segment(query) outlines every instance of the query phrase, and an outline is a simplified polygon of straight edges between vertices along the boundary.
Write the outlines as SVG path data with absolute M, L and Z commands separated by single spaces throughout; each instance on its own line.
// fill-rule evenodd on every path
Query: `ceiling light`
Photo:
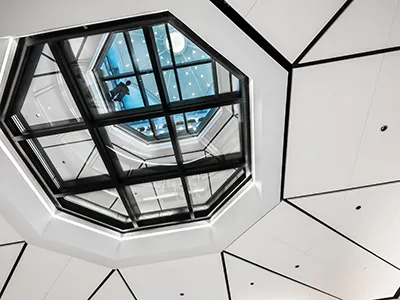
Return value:
M 183 53 L 187 46 L 185 37 L 180 33 L 176 31 L 175 31 L 170 34 L 170 41 L 171 39 L 173 53 L 178 55 Z M 167 40 L 166 38 L 165 42 L 167 49 L 170 49 L 169 42 L 168 38 Z
M 169 198 L 174 197 L 178 195 L 177 193 L 168 193 L 170 194 L 166 194 L 158 196 L 154 196 L 143 198 L 143 201 L 149 201 L 153 200 Z

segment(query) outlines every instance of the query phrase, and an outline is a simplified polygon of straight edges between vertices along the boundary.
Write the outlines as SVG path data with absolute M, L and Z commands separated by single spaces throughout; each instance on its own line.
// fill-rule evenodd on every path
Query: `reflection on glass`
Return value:
M 187 121 L 189 133 L 194 134 L 199 132 L 204 124 L 211 115 L 211 109 L 204 109 L 206 110 L 202 110 L 191 112 L 185 113 Z
M 201 49 L 193 42 L 181 33 L 174 27 L 168 23 L 168 29 L 169 29 L 172 46 L 172 50 L 174 54 L 176 64 L 178 65 L 184 63 L 193 62 L 210 59 L 209 55 L 207 54 Z M 168 39 L 165 43 L 168 49 L 170 49 Z
M 141 79 L 142 78 L 147 97 L 150 106 L 151 105 L 156 105 L 161 103 L 159 94 L 157 86 L 154 75 L 153 73 L 149 73 L 151 74 L 142 75 Z
M 132 192 L 139 206 L 141 213 L 145 213 L 166 210 L 186 207 L 187 203 L 180 178 L 172 179 L 142 184 L 131 186 Z
M 128 72 L 133 72 L 133 67 L 131 61 L 126 43 L 122 32 L 115 35 L 114 39 L 103 60 L 100 70 L 103 76 L 115 75 Z
M 201 205 L 206 203 L 214 193 L 216 193 L 218 190 L 236 170 L 231 169 L 222 171 L 203 174 L 196 175 L 188 177 L 189 193 L 191 194 L 194 205 Z
M 219 93 L 227 93 L 231 91 L 230 72 L 227 70 L 222 66 L 218 63 L 216 63 L 216 67 L 218 84 L 218 89 Z
M 162 25 L 153 26 L 153 30 L 155 39 L 160 62 L 162 67 L 171 66 L 172 66 L 172 61 L 170 52 L 169 45 L 166 33 L 165 24 L 160 24 Z
M 166 70 L 168 71 L 163 71 L 164 78 L 167 89 L 169 101 L 172 102 L 178 101 L 180 100 L 179 95 L 178 88 L 175 75 L 174 70 Z
M 39 146 L 36 154 L 43 156 L 41 157 L 47 156 L 56 170 L 64 181 L 107 174 L 107 171 L 91 138 L 87 131 L 79 131 L 75 132 L 61 134 L 38 138 Z
M 82 122 L 81 116 L 73 98 L 69 91 L 56 63 L 50 57 L 51 52 L 47 45 L 45 45 L 30 86 L 21 109 L 21 113 L 24 119 L 19 121 L 25 126 L 44 125 L 53 127 L 57 125 L 57 122 L 64 121 L 69 123 Z
M 105 82 L 108 94 L 110 106 L 110 109 L 114 111 L 127 110 L 132 109 L 139 108 L 144 106 L 144 104 L 138 83 L 136 77 L 131 77 L 122 79 L 110 80 Z
M 151 70 L 152 68 L 150 59 L 146 43 L 142 29 L 138 29 L 136 30 L 130 31 L 129 33 L 133 47 L 136 59 L 135 63 L 137 64 L 138 68 L 140 71 L 147 70 Z
M 215 95 L 214 87 L 214 83 L 211 63 L 196 66 L 180 68 L 178 70 L 178 75 L 182 94 L 183 100 L 189 99 L 196 98 L 209 95 Z

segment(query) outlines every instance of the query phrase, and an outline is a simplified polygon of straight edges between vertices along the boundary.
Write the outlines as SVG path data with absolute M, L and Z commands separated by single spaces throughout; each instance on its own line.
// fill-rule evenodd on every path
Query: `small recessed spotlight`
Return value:
M 356 209 L 356 210 L 360 210 L 361 208 L 361 206 L 357 206 Z
M 250 285 L 253 286 L 254 284 L 254 282 L 250 282 Z
M 184 293 L 180 293 L 180 296 L 183 297 L 184 295 Z
M 300 267 L 301 266 L 297 265 L 295 267 L 296 269 Z
M 388 128 L 388 126 L 387 125 L 383 125 L 380 130 L 383 132 L 387 130 Z

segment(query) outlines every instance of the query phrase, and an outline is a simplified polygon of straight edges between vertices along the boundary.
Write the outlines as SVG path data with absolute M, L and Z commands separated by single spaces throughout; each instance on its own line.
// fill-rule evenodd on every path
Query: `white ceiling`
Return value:
M 79 299 L 194 300 L 232 300 L 343 299 L 354 300 L 391 299 L 400 288 L 400 244 L 395 240 L 400 231 L 400 183 L 392 182 L 400 180 L 400 122 L 398 116 L 400 112 L 400 51 L 386 53 L 297 68 L 293 69 L 284 188 L 284 199 L 274 209 L 264 216 L 255 191 L 249 192 L 247 205 L 253 205 L 252 210 L 260 209 L 259 221 L 253 224 L 242 203 L 234 207 L 235 215 L 244 219 L 248 230 L 236 238 L 223 252 L 114 270 L 65 255 L 24 243 L 24 239 L 4 220 L 9 218 L 8 211 L 0 211 L 0 299 L 12 300 L 27 299 L 38 300 Z M 301 2 L 285 0 L 227 0 L 244 18 L 291 62 L 296 59 L 345 2 L 344 0 L 306 0 Z M 398 46 L 400 41 L 400 0 L 354 0 L 301 61 L 306 62 Z M 269 172 L 269 166 L 280 166 L 280 160 L 268 160 L 272 135 L 282 129 L 262 114 L 267 111 L 279 114 L 280 110 L 270 103 L 279 102 L 286 89 L 286 73 L 267 65 L 269 69 L 260 68 L 259 72 L 265 74 L 266 89 L 261 89 L 259 83 L 254 85 L 253 96 L 258 102 L 253 121 L 257 147 L 253 155 L 259 163 L 256 177 L 261 178 L 263 191 L 279 185 L 279 178 Z M 263 201 L 276 204 L 279 200 L 278 195 L 262 193 Z M 235 228 L 239 224 L 221 216 L 222 226 Z M 152 240 L 152 247 L 163 248 L 165 241 L 161 236 Z M 0 60 L 5 50 L 6 40 L 0 38 Z M 213 238 L 220 238 L 222 233 L 214 228 Z M 22 24 L 12 30 L 22 33 L 25 29 Z M 258 63 L 248 57 L 245 66 Z M 82 23 L 81 15 L 76 15 L 73 22 Z M 12 4 L 9 11 L 18 11 L 18 4 Z M 389 126 L 385 133 L 380 130 L 383 125 Z M 0 189 L 6 189 L 0 181 Z M 31 29 L 42 28 L 40 24 Z M 211 239 L 209 234 L 202 239 Z

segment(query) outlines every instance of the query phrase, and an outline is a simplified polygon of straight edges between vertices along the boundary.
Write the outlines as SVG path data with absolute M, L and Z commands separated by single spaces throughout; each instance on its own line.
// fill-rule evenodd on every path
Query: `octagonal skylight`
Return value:
M 210 218 L 240 187 L 250 176 L 249 106 L 247 77 L 168 12 L 136 18 L 88 26 L 20 39 L 5 95 L 1 103 L 3 110 L 1 127 L 59 210 L 122 232 L 138 229 Z

